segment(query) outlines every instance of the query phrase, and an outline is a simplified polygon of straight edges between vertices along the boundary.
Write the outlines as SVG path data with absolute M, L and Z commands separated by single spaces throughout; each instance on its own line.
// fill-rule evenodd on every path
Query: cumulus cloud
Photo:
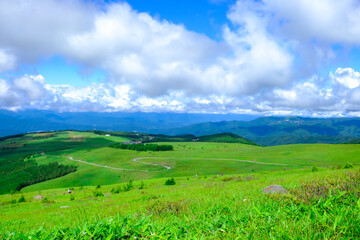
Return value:
M 69 35 L 77 33 L 81 31 L 85 31 L 92 26 L 94 14 L 98 11 L 93 4 L 79 0 L 64 0 L 60 1 L 56 0 L 2 0 L 0 3 L 0 50 L 2 46 L 15 56 L 17 60 L 23 63 L 35 62 L 40 58 L 52 56 L 55 54 L 62 54 L 65 50 L 67 46 L 66 40 Z
M 29 75 L 26 75 L 19 78 L 16 78 L 11 81 L 3 80 L 5 79 L 0 79 L 0 107 L 7 109 L 19 109 L 31 106 L 38 101 L 42 100 L 46 96 L 47 92 L 44 86 L 44 78 L 40 75 L 33 76 Z
M 352 89 L 356 88 L 360 86 L 360 73 L 351 68 L 339 68 L 334 72 L 336 73 L 330 73 L 330 78 L 348 88 Z
M 315 2 L 308 0 L 291 1 L 269 0 L 258 1 L 240 0 L 228 11 L 229 24 L 223 26 L 222 41 L 215 41 L 202 34 L 187 30 L 185 26 L 154 18 L 146 13 L 139 13 L 123 2 L 102 5 L 82 0 L 3 0 L 0 4 L 0 72 L 7 72 L 22 64 L 33 63 L 43 58 L 59 55 L 87 69 L 100 69 L 106 72 L 107 82 L 80 87 L 70 85 L 49 85 L 41 75 L 25 75 L 19 78 L 0 80 L 0 108 L 21 108 L 32 107 L 65 111 L 148 111 L 266 113 L 277 114 L 286 113 L 358 111 L 360 75 L 357 69 L 339 68 L 328 76 L 318 76 L 319 66 L 337 58 L 336 52 L 332 47 L 333 43 L 354 47 L 358 46 L 360 38 L 360 6 L 357 0 L 320 0 Z

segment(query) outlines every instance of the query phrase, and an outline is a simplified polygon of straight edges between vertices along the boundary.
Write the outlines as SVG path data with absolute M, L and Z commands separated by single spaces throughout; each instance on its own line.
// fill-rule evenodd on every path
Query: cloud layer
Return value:
M 228 12 L 229 24 L 223 26 L 222 41 L 215 41 L 204 35 L 187 30 L 185 26 L 154 18 L 148 14 L 134 11 L 128 3 L 112 3 L 104 5 L 78 0 L 3 0 L 0 6 L 0 74 L 15 70 L 24 64 L 35 63 L 44 57 L 61 56 L 89 71 L 100 69 L 107 74 L 107 82 L 81 87 L 69 85 L 48 85 L 42 76 L 25 75 L 19 78 L 0 80 L 0 108 L 14 109 L 33 108 L 67 111 L 153 111 L 242 113 L 319 115 L 357 114 L 360 97 L 360 74 L 356 68 L 338 68 L 326 75 L 320 73 L 325 64 L 332 66 L 338 62 L 338 48 L 351 49 L 359 47 L 360 33 L 360 4 L 355 0 L 320 0 L 315 2 L 307 0 L 291 1 L 270 0 L 256 1 L 246 0 L 238 1 Z

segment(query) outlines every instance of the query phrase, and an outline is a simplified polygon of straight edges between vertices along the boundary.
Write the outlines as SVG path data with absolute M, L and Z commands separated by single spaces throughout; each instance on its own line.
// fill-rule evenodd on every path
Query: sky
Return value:
M 110 0 L 1 0 L 0 8 L 0 108 L 15 111 L 30 109 L 51 110 L 63 112 L 110 112 L 114 111 L 133 112 L 230 113 L 262 115 L 290 115 L 320 117 L 347 116 L 360 116 L 360 0 L 293 0 L 213 0 L 183 1 L 155 0 L 150 1 L 136 0 L 120 1 Z

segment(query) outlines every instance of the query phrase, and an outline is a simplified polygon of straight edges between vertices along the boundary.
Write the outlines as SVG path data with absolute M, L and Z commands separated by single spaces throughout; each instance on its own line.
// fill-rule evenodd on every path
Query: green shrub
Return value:
M 346 163 L 344 167 L 344 169 L 346 169 L 353 168 L 353 165 L 349 163 Z
M 93 196 L 96 197 L 100 197 L 105 195 L 100 191 L 96 190 L 93 192 Z
M 172 179 L 167 179 L 164 185 L 175 185 L 176 183 L 174 178 L 170 178 Z
M 121 191 L 122 193 L 122 188 L 119 186 L 115 187 L 117 188 L 112 188 L 111 191 L 111 193 L 116 194 L 120 193 Z
M 101 185 L 99 183 L 96 187 L 96 189 L 100 189 L 101 187 Z
M 74 195 L 70 195 L 70 201 L 76 200 L 75 199 Z
M 132 188 L 133 190 L 133 180 L 131 180 L 125 185 L 123 190 L 125 191 L 123 192 L 130 191 Z
M 144 189 L 145 188 L 145 184 L 144 181 L 141 181 L 139 188 L 140 189 Z
M 21 203 L 26 201 L 25 197 L 22 195 L 21 196 L 18 200 L 18 203 Z
M 312 172 L 316 172 L 320 169 L 316 166 L 313 166 L 312 168 Z

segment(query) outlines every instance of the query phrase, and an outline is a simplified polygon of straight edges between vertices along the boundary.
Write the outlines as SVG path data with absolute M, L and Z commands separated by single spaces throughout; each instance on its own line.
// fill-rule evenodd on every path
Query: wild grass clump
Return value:
M 161 216 L 166 214 L 170 214 L 179 215 L 184 213 L 189 210 L 189 208 L 188 204 L 184 201 L 167 201 L 155 200 L 147 207 L 147 211 L 151 214 L 153 214 L 157 216 Z
M 51 204 L 55 203 L 55 201 L 51 199 L 49 199 L 45 197 L 45 199 L 44 197 L 41 201 L 41 203 L 47 204 Z
M 291 194 L 295 196 L 301 201 L 305 203 L 309 203 L 314 201 L 318 201 L 320 198 L 325 199 L 332 195 L 340 194 L 345 195 L 351 195 L 355 198 L 358 199 L 360 195 L 360 170 L 348 172 L 341 176 L 337 177 L 329 177 L 325 179 L 320 179 L 310 182 L 301 184 L 300 187 L 291 190 Z M 341 193 L 344 192 L 344 194 Z
M 248 181 L 254 180 L 256 178 L 252 175 L 248 175 L 250 176 L 237 176 L 239 177 L 234 176 L 230 177 L 226 177 L 222 179 L 221 180 L 225 182 L 230 181 L 235 181 L 239 182 Z

